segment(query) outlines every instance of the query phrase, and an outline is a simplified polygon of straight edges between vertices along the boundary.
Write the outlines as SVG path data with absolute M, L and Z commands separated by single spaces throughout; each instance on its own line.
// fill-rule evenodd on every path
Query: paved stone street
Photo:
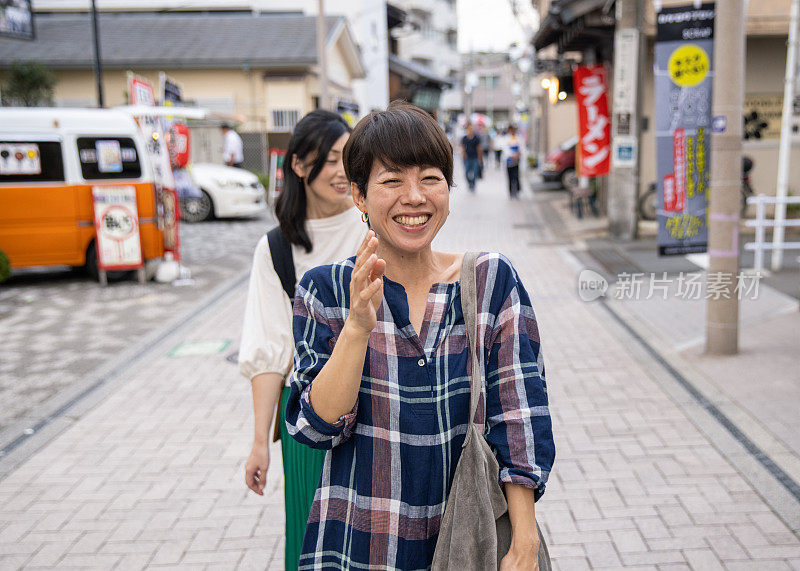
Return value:
M 140 286 L 133 278 L 104 288 L 87 276 L 74 271 L 18 274 L 0 287 L 0 337 L 4 341 L 0 350 L 0 400 L 4 404 L 0 413 L 0 449 L 8 438 L 15 438 L 20 426 L 34 425 L 36 419 L 58 407 L 65 394 L 79 390 L 97 368 L 110 359 L 115 361 L 119 352 L 136 345 L 144 336 L 192 308 L 220 284 L 248 270 L 256 240 L 274 223 L 273 216 L 265 212 L 263 216 L 252 219 L 218 220 L 197 224 L 181 224 L 182 263 L 191 269 L 194 285 L 179 287 L 152 281 Z
M 576 277 L 582 266 L 560 232 L 552 232 L 540 206 L 549 196 L 524 192 L 521 201 L 509 202 L 499 171 L 489 170 L 474 196 L 466 193 L 464 180 L 453 192 L 450 217 L 436 245 L 443 250 L 501 250 L 511 258 L 529 290 L 540 324 L 557 449 L 555 468 L 537 511 L 556 569 L 800 569 L 800 539 L 770 506 L 780 493 L 753 465 L 752 454 L 737 450 L 729 435 L 684 389 L 665 377 L 663 365 L 639 347 L 635 338 L 599 305 L 582 302 L 576 294 Z M 0 569 L 72 567 L 114 569 L 158 568 L 282 568 L 282 492 L 279 455 L 274 448 L 267 493 L 262 499 L 245 490 L 241 466 L 250 446 L 252 417 L 249 386 L 224 357 L 239 335 L 246 285 L 231 279 L 231 288 L 112 375 L 103 389 L 84 398 L 70 413 L 69 423 L 51 423 L 51 433 L 34 434 L 30 440 L 43 439 L 0 482 Z M 791 497 L 782 501 L 790 513 L 800 514 L 800 505 Z M 199 350 L 175 351 L 179 345 Z

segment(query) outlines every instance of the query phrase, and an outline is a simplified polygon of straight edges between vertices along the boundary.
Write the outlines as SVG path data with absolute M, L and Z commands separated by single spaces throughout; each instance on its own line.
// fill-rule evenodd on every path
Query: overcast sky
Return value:
M 471 50 L 478 51 L 505 51 L 512 42 L 523 43 L 526 35 L 512 13 L 510 0 L 458 0 L 457 6 L 459 30 L 458 46 L 460 51 L 467 52 Z M 535 24 L 535 18 L 530 0 L 519 0 L 518 4 L 530 23 Z

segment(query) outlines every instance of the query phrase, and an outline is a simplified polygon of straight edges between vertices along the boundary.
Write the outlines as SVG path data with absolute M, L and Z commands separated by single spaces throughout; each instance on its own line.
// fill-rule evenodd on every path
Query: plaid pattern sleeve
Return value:
M 310 385 L 327 361 L 347 315 L 350 276 L 354 258 L 311 270 L 301 280 L 294 306 L 295 367 L 286 415 L 287 428 L 295 439 L 310 446 L 328 449 L 305 533 L 298 569 L 425 569 L 430 566 L 445 505 L 469 421 L 469 352 L 461 304 L 460 283 L 436 283 L 430 288 L 421 330 L 416 332 L 410 322 L 406 293 L 402 285 L 385 277 L 383 302 L 378 312 L 378 324 L 370 337 L 355 410 L 331 425 L 315 415 L 307 396 Z M 499 460 L 499 480 L 532 487 L 540 497 L 553 462 L 554 452 L 538 332 L 530 301 L 511 264 L 499 254 L 484 253 L 478 259 L 479 340 L 488 396 L 478 410 L 476 421 L 487 423 L 487 439 Z
M 325 316 L 329 310 L 320 303 L 316 282 L 311 278 L 302 282 L 297 289 L 294 307 L 294 326 L 296 340 L 295 364 L 291 382 L 291 393 L 285 413 L 288 433 L 299 442 L 314 448 L 329 449 L 336 446 L 350 437 L 355 421 L 358 401 L 352 411 L 332 424 L 321 418 L 313 409 L 310 399 L 311 382 L 328 361 L 334 342 L 334 334 Z
M 490 274 L 493 263 L 506 267 L 495 274 L 504 278 L 495 282 L 494 293 L 502 292 L 503 301 L 498 310 L 490 312 L 491 340 L 487 343 L 488 361 L 486 368 L 486 438 L 495 453 L 501 468 L 499 477 L 501 482 L 517 484 L 533 488 L 536 500 L 542 495 L 555 455 L 545 378 L 545 371 L 538 328 L 530 299 L 516 272 L 506 258 L 500 256 L 480 269 Z

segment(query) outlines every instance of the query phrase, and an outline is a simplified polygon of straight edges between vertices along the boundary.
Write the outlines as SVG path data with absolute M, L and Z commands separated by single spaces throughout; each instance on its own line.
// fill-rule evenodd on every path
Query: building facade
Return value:
M 605 63 L 611 69 L 613 62 L 614 9 L 606 0 L 532 0 L 541 15 L 541 26 L 534 39 L 538 59 L 552 62 L 559 59 L 564 64 L 558 74 L 549 70 L 539 73 L 535 82 L 545 106 L 542 146 L 549 149 L 577 133 L 578 117 L 571 86 L 571 65 L 592 60 Z M 791 0 L 759 0 L 748 2 L 746 25 L 747 34 L 745 72 L 745 118 L 757 115 L 759 128 L 745 128 L 747 138 L 743 141 L 743 153 L 755 160 L 750 182 L 756 193 L 775 194 L 786 54 Z M 643 20 L 645 37 L 644 58 L 640 65 L 641 75 L 640 94 L 642 129 L 639 148 L 640 164 L 639 192 L 643 193 L 656 177 L 655 152 L 655 89 L 654 74 L 655 10 L 652 2 L 644 2 L 646 9 Z M 791 153 L 790 191 L 800 195 L 800 145 L 794 144 Z M 556 76 L 566 90 L 566 99 L 548 102 L 547 93 L 540 86 L 542 80 L 549 80 Z M 662 0 L 661 5 L 666 7 L 692 4 L 687 0 Z

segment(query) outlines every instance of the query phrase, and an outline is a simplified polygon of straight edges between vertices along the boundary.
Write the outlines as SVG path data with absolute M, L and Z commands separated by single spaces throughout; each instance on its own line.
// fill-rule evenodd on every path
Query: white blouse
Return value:
M 288 298 L 273 267 L 266 234 L 259 241 L 256 247 L 251 272 L 238 359 L 240 373 L 249 379 L 261 373 L 275 373 L 286 375 L 292 363 L 294 344 L 292 329 L 292 309 Z M 306 229 L 314 248 L 308 254 L 302 246 L 292 245 L 292 251 L 298 283 L 305 272 L 312 268 L 348 258 L 356 253 L 368 230 L 367 225 L 360 220 L 360 212 L 354 207 L 342 213 L 328 218 L 306 220 Z

